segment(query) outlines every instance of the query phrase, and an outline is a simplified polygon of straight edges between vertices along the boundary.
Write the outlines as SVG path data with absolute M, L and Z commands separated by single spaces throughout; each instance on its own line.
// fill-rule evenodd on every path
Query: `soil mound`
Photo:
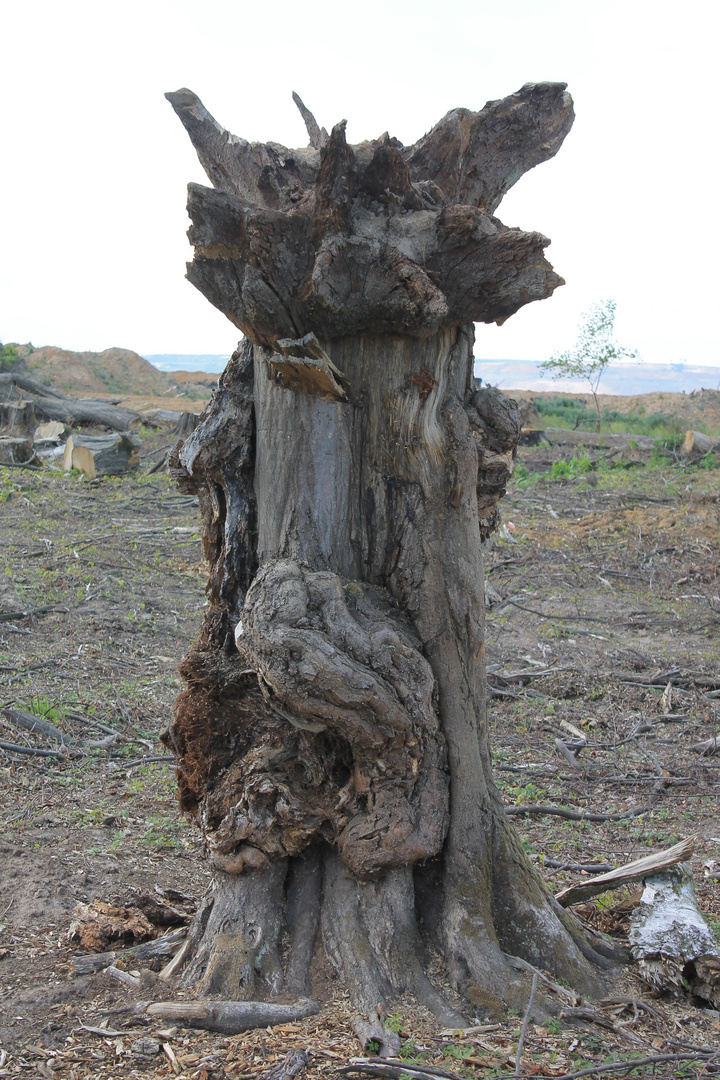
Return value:
M 84 396 L 119 394 L 161 395 L 178 383 L 173 374 L 160 372 L 134 351 L 118 348 L 111 348 L 99 353 L 70 351 L 53 346 L 35 348 L 31 345 L 19 345 L 18 349 L 25 368 L 32 378 L 57 388 L 71 395 Z

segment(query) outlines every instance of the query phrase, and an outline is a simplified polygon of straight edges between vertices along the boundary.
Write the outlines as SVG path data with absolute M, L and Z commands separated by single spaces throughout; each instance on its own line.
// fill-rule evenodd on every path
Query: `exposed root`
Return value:
M 320 1012 L 320 1005 L 311 1001 L 301 1001 L 291 1005 L 281 1005 L 250 1001 L 216 1001 L 210 1003 L 186 1002 L 158 1002 L 147 1005 L 145 1011 L 149 1016 L 170 1021 L 183 1026 L 215 1031 L 228 1035 L 238 1034 L 250 1029 L 291 1022 Z
M 493 862 L 493 922 L 503 949 L 508 954 L 520 956 L 534 966 L 550 970 L 556 978 L 564 978 L 579 991 L 595 996 L 603 991 L 603 983 L 600 971 L 611 966 L 607 959 L 593 949 L 588 936 L 571 913 L 562 911 L 531 866 L 514 831 L 503 821 L 497 827 Z
M 262 868 L 239 876 L 216 872 L 214 886 L 194 918 L 189 934 L 193 955 L 183 975 L 183 984 L 194 987 L 202 997 L 217 995 L 240 1001 L 276 996 L 282 988 L 283 978 L 278 949 L 279 939 L 283 924 L 284 884 L 287 873 L 287 860 L 277 860 Z

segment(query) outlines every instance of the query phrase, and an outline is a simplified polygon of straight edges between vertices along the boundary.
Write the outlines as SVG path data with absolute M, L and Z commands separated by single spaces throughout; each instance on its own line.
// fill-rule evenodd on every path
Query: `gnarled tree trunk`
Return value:
M 192 930 L 193 952 L 184 979 L 201 993 L 241 999 L 310 993 L 313 956 L 322 947 L 364 1012 L 408 989 L 450 1025 L 463 1020 L 427 977 L 427 945 L 433 946 L 471 1014 L 527 1000 L 516 955 L 590 991 L 609 962 L 536 877 L 504 812 L 492 778 L 486 716 L 482 539 L 496 524 L 496 504 L 512 471 L 519 430 L 516 404 L 490 388 L 477 389 L 473 375 L 473 321 L 500 321 L 562 283 L 542 256 L 546 238 L 506 228 L 492 214 L 505 191 L 529 168 L 554 154 L 572 123 L 572 104 L 563 84 L 538 84 L 476 113 L 456 109 L 412 148 L 386 137 L 350 148 L 341 123 L 328 136 L 302 106 L 312 143 L 305 151 L 243 142 L 221 129 L 189 90 L 168 95 L 196 147 L 215 189 L 190 186 L 191 240 L 196 250 L 189 279 L 245 333 L 203 422 L 178 449 L 173 465 L 180 484 L 200 495 L 211 604 L 198 644 L 182 663 L 187 688 L 179 698 L 171 736 L 179 761 L 180 802 L 202 827 L 216 876 Z

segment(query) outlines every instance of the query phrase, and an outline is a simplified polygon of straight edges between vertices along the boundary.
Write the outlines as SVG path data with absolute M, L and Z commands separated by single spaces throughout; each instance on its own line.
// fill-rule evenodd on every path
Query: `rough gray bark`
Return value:
M 517 405 L 473 378 L 473 320 L 501 321 L 525 303 L 547 296 L 561 281 L 542 256 L 546 238 L 507 228 L 490 214 L 523 171 L 556 152 L 573 118 L 564 84 L 538 84 L 476 113 L 456 109 L 413 148 L 386 137 L 349 148 L 340 124 L 328 136 L 306 118 L 312 146 L 302 151 L 247 143 L 221 129 L 190 90 L 169 95 L 216 190 L 190 185 L 191 240 L 196 248 L 189 279 L 247 335 L 226 370 L 205 419 L 176 453 L 170 467 L 183 487 L 199 494 L 211 605 L 199 641 L 181 667 L 188 686 L 180 697 L 169 739 L 179 757 L 180 805 L 200 823 L 216 870 L 215 886 L 196 922 L 186 983 L 210 994 L 305 993 L 312 982 L 312 958 L 321 946 L 363 1013 L 409 989 L 448 1025 L 463 1022 L 457 1006 L 444 999 L 427 976 L 426 944 L 432 944 L 444 961 L 447 977 L 473 1015 L 527 999 L 523 978 L 505 954 L 517 954 L 586 990 L 596 988 L 607 950 L 556 903 L 528 863 L 492 781 L 486 712 L 482 539 L 496 525 L 496 506 L 513 467 L 519 428 Z

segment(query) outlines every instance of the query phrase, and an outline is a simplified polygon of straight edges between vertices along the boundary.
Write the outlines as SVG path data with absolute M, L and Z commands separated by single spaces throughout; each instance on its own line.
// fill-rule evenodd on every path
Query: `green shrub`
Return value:
M 16 348 L 11 345 L 4 345 L 0 344 L 0 372 L 9 372 L 19 363 L 20 357 Z
M 553 463 L 550 473 L 551 479 L 556 480 L 569 478 L 572 474 L 570 463 L 561 459 Z
M 568 479 L 574 477 L 585 475 L 593 471 L 593 465 L 591 457 L 582 449 L 574 454 L 572 458 L 568 461 L 561 459 L 553 463 L 550 472 L 550 478 L 554 480 Z

